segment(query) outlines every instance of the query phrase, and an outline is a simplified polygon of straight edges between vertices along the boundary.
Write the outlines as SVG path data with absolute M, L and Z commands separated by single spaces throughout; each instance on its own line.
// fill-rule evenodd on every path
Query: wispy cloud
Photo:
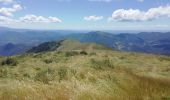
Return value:
M 151 8 L 147 11 L 142 11 L 138 9 L 131 9 L 127 10 L 123 9 L 119 9 L 113 12 L 112 16 L 108 19 L 110 20 L 123 21 L 147 21 L 163 17 L 170 17 L 170 6 L 161 6 L 157 8 Z
M 99 16 L 93 15 L 92 16 L 88 16 L 84 17 L 84 20 L 89 21 L 96 21 L 104 19 L 103 18 L 103 16 Z
M 27 15 L 25 16 L 20 18 L 19 20 L 22 22 L 26 22 L 37 23 L 35 22 L 42 23 L 55 23 L 62 22 L 61 19 L 60 19 L 56 17 L 50 17 L 52 16 L 48 17 L 47 17 L 32 15 Z
M 10 18 L 5 16 L 0 16 L 0 23 L 61 23 L 62 21 L 62 20 L 56 17 L 50 17 L 52 16 L 47 17 L 32 15 L 26 15 L 17 19 Z
M 16 5 L 12 5 L 14 6 L 10 8 L 6 8 L 4 7 L 0 8 L 0 13 L 1 15 L 10 17 L 14 15 L 12 14 L 18 11 L 23 9 L 22 8 L 21 5 L 17 4 L 14 4 Z

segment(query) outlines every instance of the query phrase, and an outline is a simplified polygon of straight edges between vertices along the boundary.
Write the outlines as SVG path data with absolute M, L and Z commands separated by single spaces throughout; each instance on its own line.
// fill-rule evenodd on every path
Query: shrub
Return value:
M 81 51 L 80 54 L 83 55 L 87 55 L 89 54 L 85 51 Z
M 51 59 L 46 59 L 43 61 L 47 64 L 52 63 L 54 61 Z
M 1 62 L 1 65 L 7 65 L 11 66 L 15 66 L 19 63 L 14 59 L 12 58 L 8 58 Z

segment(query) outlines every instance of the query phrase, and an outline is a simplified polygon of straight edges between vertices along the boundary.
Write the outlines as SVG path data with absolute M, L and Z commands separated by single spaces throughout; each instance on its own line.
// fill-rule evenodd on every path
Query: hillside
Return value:
M 62 41 L 58 41 L 46 42 L 41 44 L 37 46 L 32 48 L 33 49 L 28 50 L 28 53 L 38 53 L 52 51 L 65 51 L 80 50 L 99 50 L 110 49 L 105 47 L 104 46 L 93 43 L 84 43 L 74 40 L 60 40 Z
M 170 58 L 166 56 L 149 55 L 145 54 L 131 53 L 117 51 L 113 51 L 102 46 L 95 44 L 87 43 L 83 43 L 76 41 L 66 40 L 61 42 L 57 49 L 47 49 L 50 51 L 34 53 L 33 52 L 22 55 L 10 57 L 0 57 L 0 100 L 170 100 Z M 56 46 L 56 42 L 51 42 Z M 50 43 L 44 43 L 49 46 Z M 54 45 L 50 45 L 52 48 Z

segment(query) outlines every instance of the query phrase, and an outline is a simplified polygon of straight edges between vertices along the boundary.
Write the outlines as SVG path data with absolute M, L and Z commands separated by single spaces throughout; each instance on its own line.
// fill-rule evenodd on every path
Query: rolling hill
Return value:
M 35 100 L 39 99 L 44 100 L 147 100 L 170 100 L 170 58 L 166 56 L 151 55 L 145 54 L 116 51 L 111 50 L 104 46 L 92 43 L 82 43 L 77 41 L 69 40 L 63 40 L 65 41 L 53 42 L 49 42 L 41 44 L 35 47 L 25 54 L 16 56 L 8 57 L 0 57 L 0 100 Z
M 28 50 L 28 53 L 39 53 L 43 52 L 56 51 L 65 51 L 80 50 L 93 50 L 97 49 L 98 50 L 102 49 L 102 50 L 106 49 L 110 49 L 105 47 L 104 46 L 93 43 L 82 43 L 78 41 L 74 40 L 60 40 L 62 41 L 58 41 L 46 42 L 41 44 L 37 46 L 32 48 L 33 49 Z

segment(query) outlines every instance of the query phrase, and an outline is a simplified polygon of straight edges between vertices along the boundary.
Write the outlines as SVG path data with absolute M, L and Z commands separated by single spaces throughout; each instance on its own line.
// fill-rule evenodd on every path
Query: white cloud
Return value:
M 0 3 L 6 4 L 10 4 L 13 3 L 13 0 L 0 0 Z
M 104 19 L 103 18 L 103 16 L 98 16 L 92 15 L 94 16 L 88 16 L 84 17 L 84 20 L 91 21 L 96 21 Z
M 157 8 L 151 8 L 147 11 L 142 11 L 138 9 L 131 9 L 127 10 L 123 9 L 119 9 L 113 12 L 112 17 L 109 18 L 109 20 L 124 21 L 146 21 L 155 19 L 163 17 L 170 17 L 170 6 L 161 6 Z
M 0 23 L 34 23 L 32 22 L 37 23 L 35 22 L 40 23 L 55 23 L 62 22 L 59 18 L 55 17 L 50 17 L 52 16 L 47 17 L 32 15 L 26 15 L 22 17 L 17 18 L 15 19 L 10 17 L 13 17 L 14 13 L 23 9 L 24 9 L 20 4 L 16 4 L 15 0 L 0 0 L 0 3 L 7 4 L 12 4 L 11 6 L 13 7 L 1 7 L 0 10 Z M 69 0 L 57 0 L 60 1 L 71 1 Z
M 13 13 L 18 11 L 21 10 L 22 10 L 22 9 L 21 5 L 17 4 L 15 4 L 15 6 L 14 4 L 12 8 L 6 8 L 4 7 L 0 8 L 0 13 L 1 15 L 10 17 L 13 16 Z
M 46 18 L 42 16 L 31 15 L 27 15 L 23 17 L 18 18 L 20 19 L 15 19 L 8 17 L 4 16 L 0 16 L 0 23 L 55 23 L 62 22 L 59 18 L 55 17 L 51 17 L 51 16 Z
M 59 18 L 55 17 L 50 17 L 52 16 L 45 18 L 47 17 L 33 15 L 27 15 L 25 16 L 20 18 L 19 20 L 22 22 L 29 22 L 34 23 L 32 22 L 37 22 L 40 23 L 38 22 L 43 23 L 55 23 L 62 22 Z

